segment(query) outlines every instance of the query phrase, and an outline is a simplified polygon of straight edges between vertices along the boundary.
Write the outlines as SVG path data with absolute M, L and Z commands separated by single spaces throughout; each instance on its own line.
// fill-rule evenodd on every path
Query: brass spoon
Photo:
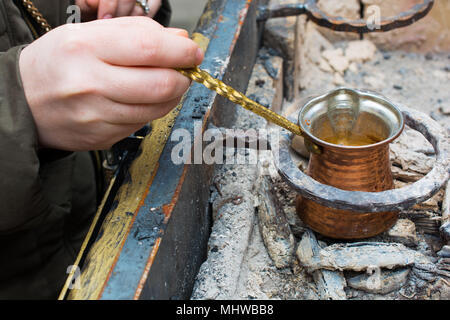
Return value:
M 182 69 L 175 69 L 187 77 L 194 81 L 204 85 L 207 88 L 216 92 L 220 95 L 252 112 L 277 125 L 282 127 L 295 134 L 301 136 L 305 136 L 299 125 L 295 124 L 284 117 L 276 113 L 247 97 L 242 93 L 238 91 L 221 81 L 213 77 L 207 72 L 197 67 Z M 320 149 L 316 144 L 309 143 L 308 145 L 312 152 L 316 153 L 320 153 Z M 306 138 L 304 137 L 306 142 Z

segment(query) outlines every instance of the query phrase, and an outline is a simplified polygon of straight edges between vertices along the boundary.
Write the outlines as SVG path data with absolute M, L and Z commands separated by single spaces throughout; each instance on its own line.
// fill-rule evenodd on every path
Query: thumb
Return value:
M 164 32 L 165 31 L 174 35 L 186 38 L 189 38 L 189 34 L 187 30 L 178 28 L 173 28 L 167 27 L 169 28 L 164 28 Z M 201 55 L 200 53 L 201 58 L 200 61 L 202 61 L 204 57 L 204 53 L 200 48 Z

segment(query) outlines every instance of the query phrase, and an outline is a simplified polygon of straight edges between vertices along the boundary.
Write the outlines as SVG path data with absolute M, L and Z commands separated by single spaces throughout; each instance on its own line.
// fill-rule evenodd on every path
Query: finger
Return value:
M 200 64 L 203 59 L 203 52 L 193 40 L 176 35 L 170 32 L 165 31 L 163 27 L 148 18 L 127 17 L 98 22 L 99 31 L 92 35 L 89 35 L 96 38 L 91 40 L 98 44 L 94 47 L 97 57 L 110 64 L 126 66 L 149 66 L 171 68 L 183 68 L 192 67 Z
M 133 9 L 132 13 L 129 15 L 134 16 L 144 16 L 144 11 L 140 5 L 136 4 Z
M 110 99 L 121 103 L 140 104 L 161 103 L 173 100 L 174 98 L 181 97 L 189 88 L 191 81 L 180 73 L 172 69 L 133 67 L 107 66 L 99 75 L 104 79 L 108 79 L 108 81 L 97 81 L 97 83 L 105 83 L 104 87 L 100 89 L 100 94 Z
M 116 16 L 118 17 L 127 16 L 131 15 L 133 11 L 136 4 L 136 0 L 119 0 L 118 7 L 116 11 Z
M 87 0 L 76 0 L 75 4 L 80 8 L 81 12 L 88 12 L 94 9 L 89 5 L 89 4 Z
M 159 10 L 161 6 L 161 0 L 151 0 L 149 3 L 149 12 L 148 16 L 150 17 L 154 17 Z
M 81 17 L 83 22 L 95 20 L 97 17 L 98 8 L 99 0 L 76 0 L 75 4 L 80 8 L 81 12 Z
M 100 0 L 98 8 L 98 19 L 106 19 L 115 17 L 118 6 L 119 0 Z
M 83 1 L 87 4 L 86 5 L 93 9 L 96 9 L 97 10 L 99 6 L 99 4 L 101 0 L 85 0 Z
M 139 26 L 142 28 L 152 29 L 164 29 L 166 28 L 156 21 L 152 19 L 148 19 L 148 17 L 120 17 L 113 20 L 103 20 L 105 21 L 97 20 L 89 22 L 90 26 L 95 26 L 99 28 L 113 29 L 118 27 L 122 27 Z
M 149 11 L 147 15 L 149 17 L 153 18 L 159 10 L 161 6 L 161 0 L 150 0 L 149 3 Z M 143 16 L 146 14 L 140 5 L 136 5 L 134 9 L 131 14 L 133 16 Z
M 153 120 L 158 119 L 166 115 L 178 105 L 182 97 L 180 97 L 167 102 L 146 105 L 134 104 L 126 104 L 120 103 L 110 100 L 103 104 L 102 112 L 104 121 L 111 124 L 120 125 L 132 125 L 136 124 L 147 123 Z

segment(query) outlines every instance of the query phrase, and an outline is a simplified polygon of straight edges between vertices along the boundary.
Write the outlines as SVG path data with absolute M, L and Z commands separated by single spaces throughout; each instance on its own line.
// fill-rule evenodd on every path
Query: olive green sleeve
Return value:
M 33 0 L 34 4 L 40 11 L 49 23 L 53 28 L 65 24 L 71 12 L 70 9 L 68 13 L 69 6 L 74 5 L 76 0 L 59 0 L 55 1 L 55 0 L 51 1 L 47 0 Z
M 25 96 L 18 65 L 18 59 L 23 46 L 11 48 L 9 51 L 0 53 L 0 176 L 0 233 L 4 233 L 15 229 L 31 219 L 49 210 L 49 205 L 42 195 L 39 179 L 39 160 L 37 154 L 38 143 L 36 129 L 32 115 Z
M 162 3 L 162 5 L 160 9 L 157 13 L 154 18 L 154 20 L 158 21 L 159 23 L 166 27 L 169 26 L 170 21 L 171 17 L 171 7 L 169 1 L 170 0 L 163 0 Z

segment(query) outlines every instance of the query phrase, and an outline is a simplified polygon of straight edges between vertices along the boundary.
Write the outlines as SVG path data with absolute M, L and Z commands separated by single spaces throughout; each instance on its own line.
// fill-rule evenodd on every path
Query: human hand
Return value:
M 82 13 L 83 21 L 90 21 L 96 19 L 94 18 L 100 19 L 127 16 L 141 16 L 145 15 L 144 10 L 137 4 L 136 0 L 76 0 L 75 4 L 79 6 Z M 149 0 L 149 10 L 148 17 L 153 18 L 160 8 L 162 0 Z
M 164 28 L 152 19 L 140 17 L 125 17 L 79 24 L 80 28 L 72 29 L 67 24 L 53 30 L 23 49 L 19 62 L 20 71 L 26 97 L 36 124 L 39 140 L 42 147 L 73 151 L 106 149 L 118 141 L 128 136 L 142 127 L 151 120 L 162 117 L 175 107 L 190 84 L 190 80 L 173 69 L 194 66 L 200 64 L 203 58 L 203 53 L 195 43 L 187 37 L 187 32 L 179 29 Z

